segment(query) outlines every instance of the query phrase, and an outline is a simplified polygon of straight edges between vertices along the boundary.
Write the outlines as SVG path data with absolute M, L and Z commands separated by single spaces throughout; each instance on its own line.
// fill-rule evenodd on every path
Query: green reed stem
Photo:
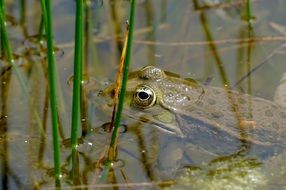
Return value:
M 119 100 L 116 115 L 114 125 L 114 131 L 113 129 L 110 145 L 110 147 L 114 147 L 117 137 L 117 133 L 120 123 L 122 113 L 123 109 L 124 99 L 125 94 L 127 85 L 127 83 L 129 68 L 131 57 L 132 44 L 134 27 L 134 20 L 136 9 L 136 0 L 131 0 L 130 17 L 129 22 L 130 20 L 128 39 L 127 45 L 126 56 L 125 62 L 123 70 L 123 75 L 121 88 L 119 96 Z
M 2 13 L 5 18 L 5 16 L 6 14 L 4 6 L 4 0 L 0 0 L 0 8 L 2 9 Z
M 247 0 L 246 3 L 246 11 L 247 21 L 250 21 L 252 18 L 252 11 L 251 4 L 250 0 Z
M 26 13 L 26 6 L 25 2 L 26 4 L 25 0 L 20 0 L 20 7 L 19 5 L 20 9 L 20 22 L 22 26 L 25 22 L 26 18 L 25 11 Z
M 247 0 L 246 3 L 246 17 L 248 25 L 248 33 L 249 37 L 253 37 L 254 33 L 253 28 L 253 23 L 254 17 L 252 12 L 252 8 L 250 0 Z
M 252 9 L 251 5 L 250 0 L 247 0 L 246 5 L 246 10 L 248 26 L 248 37 L 249 39 L 253 37 L 254 37 L 254 32 L 252 22 L 253 18 L 254 18 L 252 14 Z M 247 64 L 247 71 L 250 72 L 252 67 L 251 62 L 252 52 L 253 52 L 252 50 L 254 46 L 254 43 L 251 41 L 248 42 L 247 51 L 247 60 L 246 58 Z M 252 85 L 251 84 L 251 77 L 249 77 L 247 81 L 248 82 L 247 88 L 248 86 L 247 93 L 250 94 L 251 94 Z M 251 111 L 251 106 L 250 109 Z
M 4 0 L 0 0 L 1 3 L 0 4 L 1 5 L 0 10 L 0 18 L 1 34 L 1 40 L 3 40 L 3 45 L 7 55 L 8 60 L 10 64 L 14 64 L 13 53 L 12 55 L 12 50 L 11 46 L 9 42 L 8 35 L 5 23 L 6 23 L 5 18 L 4 11 L 5 13 L 4 5 L 2 1 Z
M 73 96 L 72 115 L 71 136 L 71 145 L 73 150 L 76 149 L 78 136 L 78 131 L 80 124 L 80 108 L 81 86 L 82 74 L 83 52 L 83 0 L 77 0 L 76 3 L 76 14 L 75 35 L 75 46 L 74 63 L 74 67 L 73 88 Z
M 3 37 L 3 33 L 2 28 L 5 28 L 1 25 L 3 24 L 0 24 L 0 55 L 1 57 L 4 53 L 4 46 L 5 48 Z M 0 19 L 5 23 L 5 12 L 4 3 L 3 1 L 5 0 L 0 0 L 0 6 L 2 17 L 4 19 Z
M 41 0 L 42 12 L 42 13 L 44 17 L 45 29 L 47 37 L 48 60 L 49 82 L 50 99 L 51 109 L 52 124 L 53 142 L 54 157 L 55 177 L 57 182 L 60 178 L 61 176 L 60 159 L 60 152 L 59 139 L 58 122 L 57 105 L 56 78 L 56 71 L 54 53 L 53 35 L 52 30 L 53 32 L 52 25 L 51 3 L 51 1 L 47 0 Z
M 42 42 L 44 30 L 44 17 L 42 13 L 41 17 L 39 29 L 38 34 L 38 39 L 37 37 L 38 41 L 38 42 Z
M 38 41 L 41 41 L 43 36 L 44 29 L 46 28 L 47 18 L 47 14 L 45 0 L 40 0 L 41 8 L 42 12 L 41 17 L 41 21 L 39 31 Z

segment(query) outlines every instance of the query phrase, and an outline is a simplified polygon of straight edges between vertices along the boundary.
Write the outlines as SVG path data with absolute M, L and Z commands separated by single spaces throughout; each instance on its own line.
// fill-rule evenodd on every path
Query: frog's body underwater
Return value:
M 243 145 L 248 144 L 248 155 L 252 155 L 262 160 L 277 154 L 285 149 L 286 137 L 286 113 L 285 108 L 283 108 L 273 102 L 263 99 L 223 88 L 205 86 L 191 79 L 182 79 L 177 75 L 152 66 L 146 66 L 140 70 L 130 73 L 127 86 L 125 112 L 127 116 L 138 120 L 142 118 L 163 131 L 179 139 L 182 139 L 188 143 L 194 145 L 214 154 L 219 156 L 232 154 L 239 151 Z M 108 88 L 103 94 L 111 92 Z

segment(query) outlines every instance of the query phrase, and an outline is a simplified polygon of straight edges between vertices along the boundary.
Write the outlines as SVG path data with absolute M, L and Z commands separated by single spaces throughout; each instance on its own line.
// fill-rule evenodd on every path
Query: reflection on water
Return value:
M 285 155 L 283 145 L 286 139 L 285 131 L 276 121 L 266 128 L 271 130 L 265 132 L 251 122 L 255 117 L 254 111 L 257 105 L 261 125 L 267 121 L 262 119 L 272 114 L 264 107 L 249 98 L 242 100 L 250 103 L 242 109 L 237 102 L 235 94 L 230 93 L 223 97 L 237 115 L 228 115 L 225 123 L 233 117 L 239 123 L 230 125 L 239 132 L 234 134 L 226 128 L 222 130 L 206 130 L 212 123 L 205 120 L 198 124 L 198 116 L 179 125 L 194 126 L 190 131 L 190 137 L 186 139 L 170 135 L 153 126 L 154 122 L 149 118 L 139 117 L 133 110 L 133 118 L 126 116 L 123 121 L 118 143 L 117 159 L 111 165 L 111 169 L 108 173 L 104 165 L 110 136 L 101 126 L 110 120 L 110 112 L 105 100 L 94 99 L 98 92 L 104 88 L 106 78 L 112 81 L 122 48 L 122 37 L 128 15 L 129 0 L 91 1 L 90 7 L 86 6 L 85 24 L 85 66 L 84 71 L 87 79 L 94 80 L 83 94 L 82 125 L 83 129 L 80 134 L 78 151 L 76 155 L 77 164 L 70 166 L 71 155 L 69 145 L 71 103 L 72 91 L 68 82 L 72 74 L 74 14 L 74 4 L 67 0 L 54 1 L 53 9 L 56 46 L 55 50 L 59 75 L 58 86 L 61 90 L 59 94 L 59 121 L 61 141 L 62 179 L 62 187 L 70 188 L 71 184 L 84 188 L 105 187 L 122 189 L 166 187 L 177 189 L 201 188 L 232 189 L 282 188 L 286 186 L 284 165 Z M 283 50 L 282 40 L 286 40 L 268 23 L 285 25 L 285 0 L 257 0 L 252 3 L 253 28 L 251 32 L 245 18 L 245 10 L 244 1 L 217 1 L 161 0 L 155 1 L 145 0 L 138 2 L 134 46 L 131 68 L 135 69 L 147 65 L 154 65 L 189 78 L 197 79 L 202 83 L 209 79 L 208 85 L 217 86 L 230 91 L 231 86 L 239 91 L 271 100 L 278 84 L 285 71 L 284 55 L 277 51 Z M 28 0 L 26 1 L 5 1 L 7 9 L 7 24 L 15 58 L 27 87 L 28 96 L 22 90 L 21 85 L 15 76 L 15 71 L 7 63 L 1 46 L 0 106 L 1 110 L 0 121 L 0 189 L 9 189 L 54 188 L 53 169 L 53 157 L 47 77 L 46 49 L 45 45 L 37 43 L 41 15 L 38 1 Z M 277 139 L 275 126 L 280 129 L 280 143 L 271 150 L 271 146 L 267 147 L 267 139 Z M 280 111 L 279 117 L 285 118 L 285 111 Z M 72 170 L 74 177 L 72 182 L 69 178 Z M 219 118 L 220 114 L 213 114 L 213 118 Z M 207 102 L 212 105 L 212 99 Z

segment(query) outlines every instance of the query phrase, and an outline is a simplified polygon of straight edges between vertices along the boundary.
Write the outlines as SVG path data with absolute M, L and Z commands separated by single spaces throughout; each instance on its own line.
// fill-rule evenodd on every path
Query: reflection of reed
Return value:
M 238 1 L 230 2 L 226 2 L 216 3 L 212 5 L 202 5 L 198 7 L 199 8 L 195 10 L 197 11 L 203 11 L 211 9 L 225 9 L 234 7 L 243 5 L 244 3 L 245 5 L 245 0 L 236 0 Z M 257 0 L 252 0 L 252 2 L 255 2 L 259 0 Z
M 41 165 L 43 162 L 43 157 L 45 149 L 46 143 L 46 133 L 47 125 L 48 113 L 49 101 L 49 93 L 46 87 L 45 99 L 44 97 L 43 117 L 42 124 L 43 128 L 41 133 L 39 134 L 41 135 L 40 140 L 39 148 L 38 159 L 38 163 Z
M 136 137 L 138 144 L 138 151 L 140 152 L 142 164 L 144 165 L 144 169 L 148 178 L 151 180 L 149 181 L 154 181 L 155 179 L 155 177 L 153 171 L 151 167 L 150 161 L 148 160 L 148 156 L 149 152 L 145 144 L 146 144 L 143 135 L 142 137 L 142 133 L 141 128 L 144 126 L 141 126 L 141 123 L 137 123 L 136 127 L 134 127 L 134 132 L 137 138 Z
M 84 2 L 84 37 L 83 52 L 84 54 L 83 59 L 84 57 L 83 64 L 83 74 L 89 73 L 88 72 L 88 65 L 90 57 L 90 49 L 91 41 L 90 43 L 91 32 L 91 13 L 89 4 L 86 2 Z M 88 133 L 88 122 L 87 124 L 88 116 L 88 110 L 87 112 L 88 107 L 88 103 L 86 97 L 87 96 L 82 93 L 85 93 L 81 87 L 80 106 L 80 117 L 82 133 L 81 135 L 84 136 Z
M 81 109 L 80 113 L 81 119 L 80 118 L 81 124 L 81 131 L 82 131 L 81 135 L 82 137 L 86 136 L 89 131 L 88 120 L 88 100 L 86 95 L 85 94 L 86 92 L 81 88 L 80 104 L 81 106 L 80 111 Z
M 222 44 L 229 44 L 241 42 L 242 43 L 247 43 L 250 41 L 258 43 L 267 42 L 272 42 L 277 41 L 284 42 L 286 39 L 286 37 L 284 36 L 260 36 L 258 37 L 249 38 L 241 39 L 230 39 L 214 40 L 212 43 L 217 45 Z M 158 42 L 150 41 L 138 40 L 134 40 L 134 44 L 141 44 L 148 45 L 150 44 L 158 46 L 201 46 L 208 45 L 211 43 L 208 41 L 199 41 L 179 42 L 164 42 L 156 41 Z M 100 43 L 109 40 L 111 40 L 112 39 L 108 37 L 104 38 L 100 38 L 96 37 L 92 40 L 96 43 Z M 71 44 L 69 43 L 65 43 L 67 44 L 58 45 L 61 47 L 71 47 Z M 123 40 L 121 39 L 120 39 L 121 41 Z
M 254 37 L 254 32 L 251 23 L 252 16 L 251 13 L 250 1 L 248 0 L 247 3 L 247 16 L 248 26 L 247 24 L 248 38 L 250 39 Z M 247 72 L 251 72 L 250 71 L 252 67 L 251 62 L 252 50 L 254 43 L 251 41 L 248 42 L 247 51 L 247 63 L 246 61 L 247 68 Z M 250 95 L 248 98 L 247 104 L 248 108 L 248 114 L 247 118 L 250 118 L 253 122 L 253 113 L 252 115 L 253 107 L 251 97 Z M 247 93 L 251 95 L 252 94 L 251 77 L 248 78 L 248 85 L 247 83 L 248 90 L 247 88 Z M 249 149 L 250 144 L 246 142 L 243 144 Z M 238 65 L 240 62 L 241 61 L 238 61 Z
M 72 152 L 71 156 L 72 162 L 72 167 L 70 173 L 70 178 L 75 186 L 79 186 L 81 185 L 81 181 L 80 179 L 82 175 L 80 173 L 80 166 L 79 157 L 79 153 L 76 149 Z
M 74 187 L 79 187 L 86 188 L 94 186 L 98 186 L 105 185 L 101 183 L 105 183 L 108 186 L 116 187 L 121 185 L 123 179 L 127 187 L 129 183 L 128 175 L 130 174 L 130 170 L 125 173 L 124 163 L 129 161 L 127 160 L 120 160 L 115 159 L 109 167 L 107 171 L 106 166 L 106 162 L 108 146 L 108 140 L 110 137 L 110 133 L 106 133 L 106 135 L 94 131 L 97 135 L 104 136 L 104 140 L 100 138 L 98 140 L 97 136 L 93 137 L 98 141 L 93 142 L 93 149 L 94 153 L 87 151 L 81 151 L 77 153 L 77 157 L 75 158 L 77 161 L 77 167 L 73 166 L 74 171 L 77 177 L 76 181 L 74 181 Z M 128 127 L 135 129 L 129 132 L 134 134 L 139 146 L 134 145 L 134 147 L 138 148 L 138 151 L 134 152 L 130 151 L 124 147 L 124 139 L 120 139 L 119 146 L 123 142 L 122 147 L 119 147 L 117 154 L 123 153 L 127 153 L 129 157 L 136 160 L 143 165 L 147 177 L 152 181 L 155 179 L 150 163 L 148 153 L 150 153 L 147 148 L 145 144 L 145 137 L 140 130 L 142 122 L 137 122 Z M 141 158 L 136 156 L 137 152 L 141 155 Z M 82 170 L 80 170 L 79 165 L 83 165 Z M 110 124 L 106 124 L 107 128 Z M 92 179 L 90 183 L 88 179 Z M 107 175 L 102 173 L 107 172 Z M 102 141 L 106 140 L 106 142 Z M 98 142 L 102 142 L 98 144 Z M 116 158 L 118 157 L 116 154 Z
M 123 46 L 120 40 L 119 39 L 120 34 L 121 36 L 121 32 L 120 21 L 117 14 L 116 7 L 118 7 L 116 2 L 117 2 L 116 0 L 112 0 L 110 3 L 110 12 L 112 19 L 112 25 L 114 30 L 115 40 L 117 47 L 118 52 L 122 52 Z
M 8 111 L 7 109 L 9 104 L 8 103 L 8 95 L 10 84 L 11 74 L 12 73 L 8 72 L 7 73 L 0 77 L 1 89 L 1 105 L 0 126 L 0 134 L 1 138 L 0 145 L 3 145 L 0 147 L 0 151 L 1 175 L 2 173 L 1 179 L 2 185 L 2 189 L 9 189 L 11 183 L 9 179 L 13 179 L 13 181 L 20 190 L 23 186 L 23 184 L 14 172 L 10 170 L 9 163 L 9 143 L 7 138 L 9 134 L 7 133 L 8 131 L 8 121 L 7 123 L 8 117 Z M 8 177 L 11 176 L 11 178 Z
M 278 41 L 279 42 L 285 42 L 286 38 L 285 36 L 259 36 L 257 37 L 248 38 L 240 39 L 242 38 L 237 39 L 233 38 L 229 39 L 213 40 L 212 43 L 217 45 L 230 44 L 241 43 L 246 44 L 244 43 L 249 43 L 249 41 L 257 43 L 266 43 Z M 159 46 L 164 46 L 168 47 L 177 46 L 175 47 L 182 46 L 203 46 L 208 45 L 211 43 L 208 41 L 201 41 L 173 42 L 169 42 L 151 41 L 134 39 L 134 44 L 150 45 Z M 108 36 L 104 37 L 100 37 L 96 36 L 91 40 L 95 43 L 101 43 L 114 40 L 113 38 Z M 153 28 L 151 27 L 146 27 L 141 29 L 137 29 L 137 31 L 134 31 L 134 35 L 139 35 L 144 34 L 153 30 Z M 73 41 L 72 43 L 68 43 L 58 44 L 57 47 L 60 48 L 72 48 L 74 44 Z M 167 24 L 162 24 L 157 27 L 157 28 L 161 30 L 165 29 L 169 27 Z M 117 40 L 122 41 L 124 41 L 123 37 L 118 35 Z
M 167 18 L 167 1 L 163 0 L 161 2 L 160 8 L 161 6 L 160 24 L 161 23 L 162 23 L 166 22 Z
M 252 68 L 251 61 L 253 45 L 256 44 L 250 40 L 251 41 L 248 41 L 246 48 L 246 63 L 245 61 L 247 73 L 251 73 L 250 72 Z M 246 30 L 247 32 L 247 38 L 250 39 L 255 38 L 253 29 L 251 23 L 251 17 L 250 4 L 248 0 L 247 2 L 247 16 L 246 16 L 248 23 Z M 251 98 L 251 96 L 248 96 L 247 100 L 247 110 L 244 110 L 244 115 L 248 114 L 247 115 L 247 118 L 251 119 L 253 122 L 253 114 L 252 112 L 253 108 L 253 104 Z M 243 49 L 241 49 L 240 53 L 237 54 L 241 56 L 239 56 L 237 62 L 238 67 L 237 70 L 239 71 L 240 68 L 243 68 L 243 64 L 241 64 L 241 60 L 244 60 Z M 248 77 L 247 80 L 247 93 L 251 95 L 252 94 L 251 77 Z M 244 27 L 241 31 L 241 37 L 243 40 L 245 31 Z M 244 45 L 240 43 L 239 43 L 239 45 Z M 239 108 L 239 103 L 238 106 Z
M 146 27 L 151 27 L 151 31 L 146 35 L 146 40 L 151 41 L 155 41 L 155 33 L 154 35 L 155 27 L 156 27 L 154 23 L 154 12 L 152 4 L 152 0 L 150 3 L 150 0 L 146 0 L 148 1 L 145 1 L 144 6 L 146 13 Z M 148 65 L 156 65 L 155 55 L 156 51 L 155 46 L 150 44 L 149 46 L 148 44 L 148 56 L 147 56 L 149 60 L 148 61 Z
M 0 155 L 2 158 L 0 159 L 1 161 L 1 171 L 2 177 L 1 175 L 2 184 L 2 188 L 4 189 L 8 189 L 9 185 L 8 174 L 9 176 L 8 168 L 9 163 L 8 150 L 7 133 L 8 129 L 7 122 L 7 99 L 9 90 L 8 89 L 10 82 L 11 73 L 7 74 L 9 75 L 4 75 L 4 76 L 0 78 L 1 80 L 1 101 L 2 105 L 1 106 L 0 125 L 0 134 L 3 139 L 1 144 L 4 146 L 0 149 L 1 150 L 1 154 Z
M 270 60 L 273 56 L 284 48 L 285 48 L 285 45 L 281 45 L 283 46 L 280 46 L 272 51 L 262 62 L 252 68 L 244 75 L 239 79 L 237 81 L 233 86 L 232 84 L 233 88 L 239 86 L 245 79 L 249 78 L 251 74 L 252 74 L 260 68 Z
M 84 50 L 83 51 L 84 54 L 83 59 L 84 57 L 83 72 L 84 74 L 87 73 L 88 65 L 90 57 L 90 47 L 91 43 L 90 39 L 91 35 L 91 24 L 92 22 L 91 17 L 91 13 L 90 6 L 88 2 L 84 2 L 84 42 L 83 46 Z
M 28 37 L 29 35 L 28 33 L 26 19 L 27 21 L 26 16 L 26 1 L 24 0 L 20 0 L 20 9 L 19 7 L 20 13 L 20 22 L 19 22 L 22 29 L 22 31 L 25 37 Z
M 226 72 L 225 71 L 224 66 L 222 62 L 218 52 L 216 48 L 216 46 L 213 42 L 213 38 L 209 28 L 208 21 L 203 10 L 198 13 L 203 29 L 205 33 L 206 39 L 209 43 L 209 48 L 210 48 L 216 63 L 216 65 L 219 71 L 221 79 L 224 85 L 225 90 L 228 98 L 229 103 L 231 107 L 231 111 L 235 114 L 235 117 L 237 121 L 237 128 L 239 132 L 240 137 L 239 139 L 241 143 L 240 149 L 238 151 L 242 150 L 246 151 L 249 150 L 250 146 L 250 142 L 247 140 L 248 138 L 247 132 L 245 131 L 244 124 L 245 122 L 242 117 L 240 112 L 238 103 L 235 99 L 233 92 L 231 90 L 230 83 Z M 193 0 L 194 8 L 195 10 L 199 9 L 200 6 L 197 0 Z

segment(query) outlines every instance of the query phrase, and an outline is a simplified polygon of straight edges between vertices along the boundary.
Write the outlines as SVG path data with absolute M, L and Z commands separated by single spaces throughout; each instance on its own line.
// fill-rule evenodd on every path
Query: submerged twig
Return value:
M 268 60 L 272 58 L 275 54 L 281 50 L 286 47 L 286 44 L 282 44 L 282 45 L 271 52 L 261 63 L 254 67 L 238 80 L 232 87 L 234 88 L 236 87 L 243 81 L 253 73 L 256 71 L 266 63 L 268 62 Z

